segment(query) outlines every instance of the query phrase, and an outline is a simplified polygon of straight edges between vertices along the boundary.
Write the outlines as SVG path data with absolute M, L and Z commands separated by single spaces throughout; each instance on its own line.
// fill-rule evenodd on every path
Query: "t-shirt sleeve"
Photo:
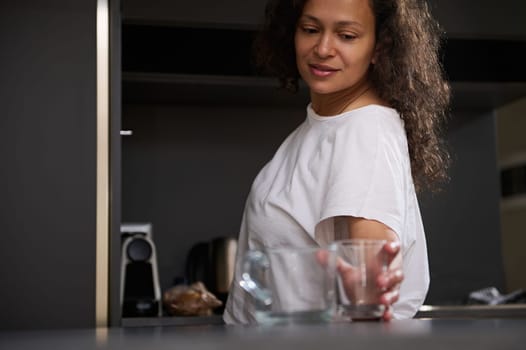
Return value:
M 407 167 L 409 163 L 405 133 L 400 122 L 394 115 L 375 114 L 359 115 L 347 119 L 334 133 L 332 158 L 328 161 L 329 173 L 327 178 L 326 189 L 317 230 L 323 227 L 323 221 L 340 216 L 354 216 L 379 221 L 391 228 L 403 241 L 412 240 L 411 237 L 402 237 L 406 202 L 405 178 L 407 174 Z

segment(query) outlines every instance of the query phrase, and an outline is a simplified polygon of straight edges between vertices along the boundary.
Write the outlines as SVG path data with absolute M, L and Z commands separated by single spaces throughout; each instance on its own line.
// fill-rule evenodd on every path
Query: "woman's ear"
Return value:
M 378 42 L 375 45 L 375 46 L 373 54 L 371 61 L 371 64 L 376 64 L 379 59 L 380 53 L 381 55 L 382 46 L 383 45 Z
M 385 35 L 377 38 L 372 59 L 371 58 L 371 63 L 374 64 L 381 60 L 382 56 L 386 55 L 388 56 L 392 49 L 393 44 L 393 40 L 391 36 L 389 35 Z

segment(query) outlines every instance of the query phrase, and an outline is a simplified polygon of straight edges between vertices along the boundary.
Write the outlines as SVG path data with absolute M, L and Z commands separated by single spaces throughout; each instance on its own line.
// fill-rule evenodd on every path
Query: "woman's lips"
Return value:
M 309 67 L 313 75 L 319 77 L 327 77 L 337 72 L 339 70 L 329 66 L 310 64 Z

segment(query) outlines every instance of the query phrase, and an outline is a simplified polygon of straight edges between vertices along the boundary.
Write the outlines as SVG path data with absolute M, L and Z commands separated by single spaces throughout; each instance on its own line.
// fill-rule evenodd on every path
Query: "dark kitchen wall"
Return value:
M 305 117 L 303 108 L 278 108 L 238 106 L 197 105 L 189 106 L 161 105 L 125 105 L 123 112 L 123 128 L 133 130 L 133 135 L 123 138 L 123 155 L 122 176 L 123 182 L 122 213 L 124 221 L 144 221 L 153 223 L 153 234 L 157 249 L 160 279 L 163 288 L 169 287 L 175 277 L 183 277 L 186 255 L 193 244 L 221 236 L 237 237 L 245 199 L 254 178 L 260 169 L 271 157 L 281 142 Z
M 127 105 L 123 111 L 125 127 L 134 131 L 134 135 L 123 139 L 123 219 L 131 221 L 149 221 L 154 223 L 154 236 L 157 244 L 161 283 L 164 289 L 169 287 L 175 277 L 184 275 L 185 257 L 192 244 L 219 236 L 237 236 L 245 199 L 254 178 L 282 141 L 305 116 L 304 107 L 271 108 L 265 107 L 209 106 Z M 446 135 L 452 154 L 451 182 L 438 194 L 421 196 L 421 206 L 427 237 L 432 281 L 427 303 L 436 304 L 458 304 L 463 302 L 470 291 L 490 286 L 503 287 L 502 259 L 500 246 L 498 174 L 496 166 L 495 130 L 493 112 L 480 113 L 459 112 L 452 117 L 457 119 Z
M 63 0 L 41 1 L 0 1 L 0 157 L 2 164 L 0 175 L 1 201 L 0 218 L 1 230 L 0 257 L 0 329 L 89 327 L 95 324 L 95 277 L 96 139 L 96 1 Z
M 466 302 L 468 294 L 472 291 L 488 287 L 495 287 L 502 291 L 504 286 L 503 262 L 501 253 L 500 214 L 499 208 L 500 188 L 497 165 L 495 116 L 493 111 L 481 112 L 459 111 L 453 114 L 453 119 L 447 137 L 452 159 L 450 171 L 450 181 L 441 192 L 434 194 L 427 193 L 420 196 L 420 203 L 427 238 L 431 278 L 431 285 L 426 304 L 457 304 Z
M 526 235 L 524 234 L 526 225 L 526 140 L 524 136 L 526 129 L 526 97 L 496 109 L 499 170 L 501 170 L 501 185 L 502 191 L 501 206 L 501 222 L 503 255 L 506 279 L 506 292 L 510 293 L 520 289 L 526 289 L 526 275 L 524 271 L 524 263 L 526 259 Z

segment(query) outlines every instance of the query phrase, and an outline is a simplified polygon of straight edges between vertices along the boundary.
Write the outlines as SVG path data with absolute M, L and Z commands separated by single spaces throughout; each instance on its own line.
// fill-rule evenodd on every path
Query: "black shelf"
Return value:
M 239 76 L 252 76 L 256 74 L 252 60 L 251 48 L 255 32 L 249 30 L 210 28 L 194 28 L 171 26 L 124 24 L 122 31 L 122 63 L 123 71 L 178 74 L 230 75 Z
M 304 87 L 295 95 L 278 88 L 277 80 L 260 75 L 253 65 L 252 48 L 255 31 L 251 29 L 211 28 L 197 28 L 152 24 L 123 24 L 122 39 L 123 103 L 197 105 L 205 103 L 210 105 L 269 106 L 304 106 L 309 102 L 308 90 Z M 450 38 L 444 41 L 441 55 L 446 73 L 452 85 L 453 93 L 452 110 L 457 111 L 484 111 L 496 108 L 526 95 L 526 40 L 467 39 Z
M 177 26 L 134 24 L 124 24 L 122 28 L 122 66 L 124 72 L 136 72 L 230 76 L 256 76 L 261 75 L 254 66 L 252 47 L 256 32 L 249 29 L 195 28 Z M 443 42 L 440 56 L 449 81 L 492 82 L 526 82 L 526 40 L 446 38 Z
M 123 102 L 133 104 L 163 104 L 196 105 L 205 104 L 210 105 L 269 106 L 290 106 L 303 107 L 309 102 L 309 95 L 307 89 L 301 85 L 299 92 L 294 94 L 279 88 L 276 80 L 272 78 L 259 77 L 175 74 L 124 72 L 123 77 Z M 451 82 L 453 95 L 452 104 L 452 111 L 461 111 L 480 112 L 492 110 L 522 97 L 526 96 L 526 82 L 456 82 Z
M 189 105 L 200 105 L 205 104 L 211 106 L 231 105 L 244 106 L 300 106 L 304 107 L 309 100 L 309 95 L 307 89 L 301 89 L 295 94 L 280 88 L 276 80 L 272 78 L 243 76 L 194 75 L 182 74 L 148 73 L 124 72 L 123 77 L 123 102 L 133 104 L 166 104 Z

